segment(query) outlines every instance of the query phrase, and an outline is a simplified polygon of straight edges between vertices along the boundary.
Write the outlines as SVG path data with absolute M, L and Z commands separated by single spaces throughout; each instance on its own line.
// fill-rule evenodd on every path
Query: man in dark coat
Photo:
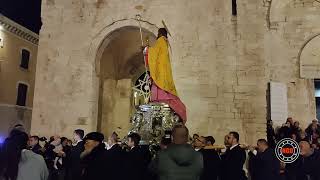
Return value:
M 84 151 L 84 141 L 82 140 L 84 136 L 84 131 L 80 129 L 78 129 L 74 131 L 74 138 L 75 144 L 71 149 L 68 154 L 66 154 L 67 159 L 66 159 L 68 166 L 67 168 L 66 166 L 67 176 L 67 180 L 79 180 L 81 176 L 82 170 L 81 162 L 80 158 L 80 154 Z
M 122 164 L 125 160 L 124 155 L 125 157 L 125 153 L 117 142 L 118 136 L 114 133 L 108 138 L 108 147 L 106 152 L 107 156 L 108 164 L 107 162 L 108 171 L 106 177 L 106 179 L 114 179 L 121 180 L 124 178 L 123 171 L 123 164 Z
M 220 171 L 220 165 L 221 161 L 219 156 L 217 152 L 213 149 L 209 147 L 213 145 L 212 141 L 213 142 L 211 139 L 210 144 L 211 142 L 210 146 L 205 146 L 208 144 L 207 139 L 203 137 L 199 137 L 196 141 L 198 141 L 202 144 L 202 148 L 197 152 L 200 152 L 202 154 L 203 158 L 203 172 L 201 176 L 200 180 L 217 180 L 219 173 L 220 175 L 219 169 Z
M 275 131 L 273 127 L 273 123 L 272 120 L 269 120 L 267 123 L 267 138 L 268 144 L 270 148 L 274 148 L 276 147 L 275 138 L 276 136 Z
M 282 125 L 282 126 L 278 131 L 277 135 L 277 139 L 278 141 L 285 138 L 291 138 L 291 134 L 292 130 L 290 127 L 290 122 L 286 122 L 286 123 Z
M 303 179 L 301 178 L 298 180 L 306 180 L 304 179 L 313 180 L 320 180 L 320 152 L 316 150 L 313 149 L 309 143 L 310 142 L 305 141 L 301 141 L 299 144 L 301 152 L 302 160 L 302 166 L 301 170 L 302 170 L 304 176 Z
M 244 164 L 246 160 L 246 154 L 245 150 L 240 147 L 239 144 L 239 134 L 236 132 L 230 132 L 228 135 L 228 140 L 227 140 L 230 147 L 226 152 L 223 157 L 222 162 L 222 173 L 223 180 L 247 180 L 247 178 L 243 169 Z
M 104 137 L 104 135 L 98 132 L 92 132 L 88 134 L 87 134 L 84 139 L 85 143 L 85 149 L 81 154 L 81 160 L 84 167 L 81 180 L 103 180 L 107 179 L 106 174 L 110 170 L 106 168 L 107 166 L 107 157 L 105 148 L 105 144 L 103 143 Z
M 267 141 L 264 139 L 259 139 L 257 143 L 257 150 L 255 150 L 252 146 L 250 149 L 249 155 L 252 160 L 253 165 L 251 175 L 252 175 L 251 180 L 279 180 L 280 178 L 280 161 L 277 159 L 273 149 L 269 148 Z
M 37 154 L 42 155 L 43 155 L 42 147 L 40 146 L 39 141 L 39 137 L 37 136 L 31 136 L 29 140 L 31 151 L 32 151 Z
M 288 180 L 305 180 L 306 178 L 303 173 L 302 168 L 303 159 L 301 155 L 300 155 L 297 160 L 292 163 L 289 163 L 285 165 L 285 179 Z
M 139 145 L 139 143 L 141 139 L 140 135 L 136 133 L 131 133 L 128 137 L 128 145 L 130 149 L 126 156 L 127 158 L 127 168 L 128 172 L 127 177 L 126 179 L 135 180 L 146 180 L 147 178 L 147 172 L 149 160 L 149 158 L 143 150 Z

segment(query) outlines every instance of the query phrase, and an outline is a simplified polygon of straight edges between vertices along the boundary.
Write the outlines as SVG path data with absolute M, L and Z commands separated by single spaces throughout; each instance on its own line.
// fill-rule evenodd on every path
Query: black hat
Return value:
M 102 142 L 104 139 L 104 135 L 102 133 L 96 132 L 90 132 L 92 133 L 88 133 L 84 138 L 84 142 L 86 140 L 93 140 L 98 142 Z

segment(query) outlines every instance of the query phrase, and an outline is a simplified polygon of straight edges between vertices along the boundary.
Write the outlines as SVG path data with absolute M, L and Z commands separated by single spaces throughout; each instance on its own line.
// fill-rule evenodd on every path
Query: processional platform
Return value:
M 159 144 L 162 137 L 166 135 L 166 132 L 171 131 L 174 125 L 180 121 L 179 117 L 167 104 L 163 103 L 149 103 L 137 106 L 136 107 L 136 111 L 131 118 L 132 126 L 130 133 L 135 132 L 141 136 L 141 140 L 140 144 L 144 145 Z

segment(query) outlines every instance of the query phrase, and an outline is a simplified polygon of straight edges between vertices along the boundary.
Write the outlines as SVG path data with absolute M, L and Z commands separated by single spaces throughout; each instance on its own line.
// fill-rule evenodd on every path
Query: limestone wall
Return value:
M 125 26 L 138 26 L 138 22 L 134 20 L 136 14 L 141 14 L 144 21 L 141 25 L 145 29 L 155 34 L 163 19 L 168 27 L 172 36 L 169 40 L 172 48 L 172 62 L 174 79 L 180 96 L 187 106 L 188 120 L 187 124 L 191 132 L 215 136 L 218 143 L 222 143 L 224 135 L 231 130 L 240 131 L 241 142 L 252 143 L 257 139 L 265 136 L 267 107 L 266 100 L 267 85 L 269 81 L 278 81 L 287 83 L 289 90 L 289 114 L 305 123 L 315 116 L 313 85 L 311 80 L 300 79 L 298 56 L 300 49 L 309 36 L 319 31 L 316 21 L 319 17 L 319 4 L 304 0 L 290 1 L 279 9 L 272 6 L 281 0 L 246 0 L 238 2 L 238 17 L 231 17 L 231 2 L 218 0 L 204 0 L 198 1 L 184 0 L 128 0 L 124 1 L 112 0 L 72 0 L 68 1 L 60 0 L 44 0 L 42 6 L 42 17 L 43 25 L 40 35 L 40 39 L 32 127 L 32 132 L 47 135 L 57 133 L 69 136 L 74 128 L 83 128 L 88 131 L 96 130 L 99 92 L 99 83 L 96 70 L 97 61 L 96 55 L 103 53 L 97 50 L 103 41 L 112 31 Z
M 303 79 L 302 77 L 300 65 L 303 64 L 301 54 L 304 54 L 305 57 L 314 57 L 311 53 L 306 52 L 304 46 L 310 39 L 320 32 L 320 26 L 317 22 L 320 16 L 319 11 L 320 7 L 320 3 L 312 0 L 295 1 L 283 0 L 285 1 L 273 0 L 268 8 L 270 12 L 270 19 L 267 18 L 269 25 L 270 23 L 269 30 L 265 36 L 266 49 L 266 60 L 268 68 L 269 80 L 286 82 L 288 87 L 288 92 L 289 114 L 297 120 L 302 121 L 302 126 L 306 127 L 315 116 L 314 84 L 313 79 Z M 320 42 L 311 44 L 314 46 L 319 46 Z M 316 76 L 312 77 L 308 78 L 316 78 Z

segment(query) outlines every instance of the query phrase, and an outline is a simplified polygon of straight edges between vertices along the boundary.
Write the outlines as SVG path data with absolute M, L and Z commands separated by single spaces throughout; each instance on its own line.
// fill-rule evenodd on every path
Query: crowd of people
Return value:
M 166 131 L 166 135 L 162 139 L 157 153 L 152 155 L 148 146 L 139 144 L 141 137 L 136 133 L 129 134 L 126 143 L 120 143 L 118 136 L 115 132 L 109 137 L 105 139 L 104 134 L 97 132 L 91 132 L 85 135 L 84 131 L 80 129 L 75 130 L 73 140 L 63 137 L 56 136 L 50 137 L 49 142 L 45 137 L 29 136 L 19 125 L 14 128 L 0 148 L 0 180 L 120 180 L 124 179 L 137 180 L 264 180 L 320 180 L 320 164 L 319 141 L 320 127 L 317 120 L 313 121 L 304 132 L 299 126 L 299 122 L 294 122 L 292 118 L 288 118 L 286 123 L 281 127 L 274 130 L 272 122 L 268 122 L 267 131 L 267 139 L 259 139 L 255 146 L 244 146 L 239 143 L 240 138 L 239 133 L 232 131 L 225 136 L 225 149 L 214 147 L 215 139 L 211 136 L 200 136 L 195 134 L 190 139 L 188 128 L 182 124 L 175 125 L 171 131 Z M 301 149 L 300 158 L 291 164 L 284 164 L 277 159 L 274 149 L 277 142 L 284 138 L 294 138 L 299 144 Z
M 320 127 L 319 123 L 317 119 L 312 120 L 312 122 L 304 131 L 300 126 L 300 125 L 299 121 L 294 121 L 292 117 L 288 117 L 286 121 L 282 126 L 275 129 L 274 130 L 272 121 L 268 121 L 267 128 L 267 136 L 269 144 L 274 148 L 276 143 L 280 140 L 284 138 L 291 138 L 299 142 L 302 140 L 307 141 L 311 144 L 314 149 L 319 149 L 320 145 Z
M 309 124 L 307 128 L 303 130 L 300 126 L 299 121 L 294 121 L 293 117 L 289 117 L 286 121 L 281 127 L 273 128 L 273 125 L 272 121 L 268 121 L 267 126 L 267 142 L 271 149 L 275 149 L 276 143 L 285 138 L 290 138 L 294 140 L 299 143 L 300 149 L 300 157 L 294 162 L 285 164 L 280 162 L 280 174 L 281 180 L 320 180 L 320 156 L 319 152 L 320 144 L 320 127 L 319 122 L 316 118 Z

